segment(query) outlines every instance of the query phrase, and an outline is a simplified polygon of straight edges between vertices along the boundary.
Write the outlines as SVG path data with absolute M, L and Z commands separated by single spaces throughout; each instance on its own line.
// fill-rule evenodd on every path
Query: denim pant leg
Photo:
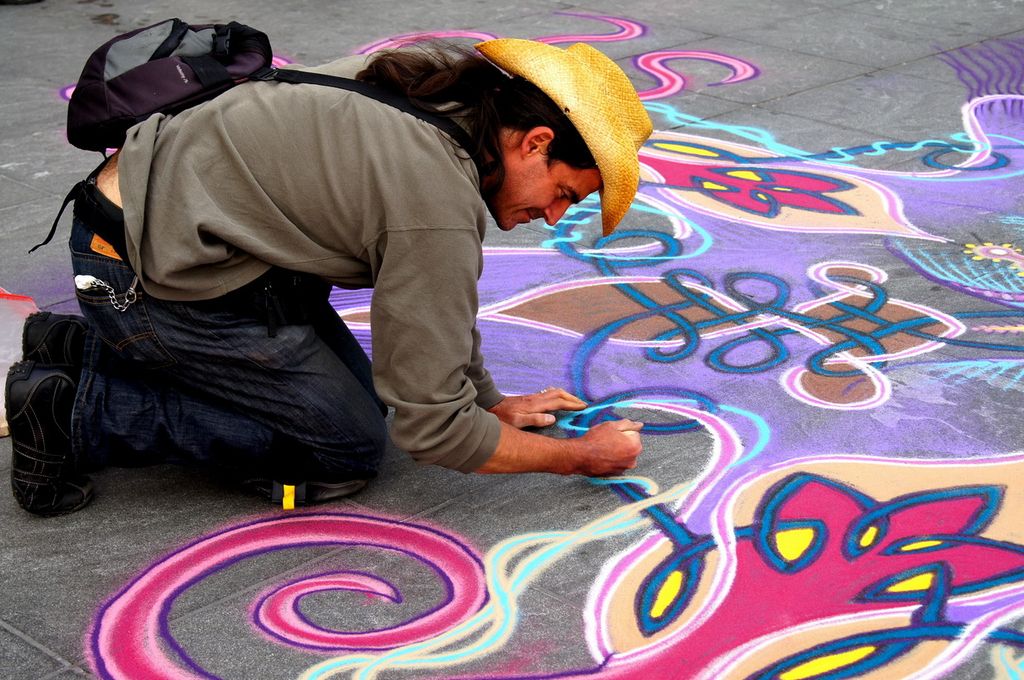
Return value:
M 148 371 L 140 380 L 139 368 L 122 358 L 91 331 L 85 341 L 85 363 L 74 408 L 72 437 L 80 472 L 88 472 L 109 466 L 134 467 L 163 463 L 188 465 L 201 463 L 230 478 L 242 470 L 252 477 L 272 476 L 274 434 L 269 427 L 221 406 L 173 387 L 162 380 L 158 371 Z M 223 423 L 236 423 L 229 432 Z
M 310 301 L 313 323 L 281 326 L 271 338 L 263 321 L 210 305 L 168 302 L 149 297 L 136 285 L 137 297 L 130 305 L 124 296 L 134 283 L 134 273 L 125 263 L 92 250 L 92 232 L 81 219 L 75 218 L 70 245 L 75 274 L 92 276 L 107 284 L 77 291 L 82 311 L 95 335 L 87 344 L 87 354 L 73 418 L 73 447 L 85 466 L 163 460 L 206 463 L 222 467 L 243 467 L 239 473 L 284 478 L 325 480 L 374 475 L 387 439 L 381 405 L 369 380 L 369 362 L 325 298 Z
M 179 362 L 174 375 L 189 382 L 202 382 L 202 391 L 214 399 L 244 406 L 244 413 L 272 428 L 284 470 L 319 470 L 330 478 L 367 477 L 375 475 L 387 439 L 384 412 L 370 382 L 369 391 L 359 377 L 370 362 L 352 338 L 357 353 L 346 360 L 343 350 L 348 332 L 339 319 L 331 327 L 325 320 L 338 315 L 329 307 L 325 290 L 322 297 L 308 302 L 310 323 L 290 324 L 277 327 L 275 337 L 269 337 L 265 320 L 243 317 L 230 310 L 204 308 L 202 304 L 159 305 L 162 338 L 188 359 Z

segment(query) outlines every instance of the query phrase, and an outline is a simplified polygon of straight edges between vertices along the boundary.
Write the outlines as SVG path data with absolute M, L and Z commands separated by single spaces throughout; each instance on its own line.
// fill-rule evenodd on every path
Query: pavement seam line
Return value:
M 9 633 L 43 654 L 62 665 L 62 668 L 56 669 L 55 672 L 74 671 L 84 671 L 80 667 L 65 659 L 56 652 L 39 642 L 35 640 L 30 636 L 12 625 L 2 618 L 0 618 L 0 629 Z

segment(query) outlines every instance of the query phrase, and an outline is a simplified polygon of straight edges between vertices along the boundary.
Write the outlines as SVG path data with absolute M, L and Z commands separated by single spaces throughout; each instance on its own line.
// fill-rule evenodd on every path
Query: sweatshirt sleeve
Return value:
M 489 372 L 484 365 L 484 358 L 481 352 L 481 336 L 476 326 L 472 328 L 473 340 L 473 350 L 470 365 L 467 371 L 467 375 L 473 382 L 477 392 L 476 402 L 481 408 L 489 409 L 504 399 L 504 395 L 497 388 Z
M 476 321 L 478 307 L 477 286 L 482 267 L 480 236 L 475 226 L 469 228 L 389 229 L 374 289 L 371 311 L 374 383 L 380 397 L 396 411 L 390 435 L 397 446 L 409 452 L 418 462 L 471 472 L 487 461 L 497 446 L 501 423 L 483 406 L 500 395 L 482 364 Z

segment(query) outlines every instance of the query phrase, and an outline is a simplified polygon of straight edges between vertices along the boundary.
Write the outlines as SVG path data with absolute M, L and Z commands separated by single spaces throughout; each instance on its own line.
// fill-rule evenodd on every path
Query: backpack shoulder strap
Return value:
M 454 139 L 459 146 L 469 154 L 477 167 L 481 180 L 485 174 L 482 162 L 473 152 L 473 143 L 466 130 L 449 118 L 427 112 L 414 106 L 406 97 L 365 82 L 343 77 L 291 69 L 269 69 L 261 73 L 254 74 L 250 80 L 275 81 L 298 84 L 313 84 L 350 90 L 382 102 L 434 125 Z

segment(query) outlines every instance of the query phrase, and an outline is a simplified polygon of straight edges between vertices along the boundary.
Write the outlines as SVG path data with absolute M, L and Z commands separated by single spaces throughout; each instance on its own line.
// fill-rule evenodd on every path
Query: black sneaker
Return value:
M 25 319 L 22 337 L 22 345 L 23 359 L 66 369 L 74 378 L 80 374 L 83 358 L 86 323 L 80 316 L 64 315 L 43 311 L 32 314 Z
M 92 483 L 87 477 L 76 475 L 71 457 L 70 424 L 76 389 L 75 381 L 64 371 L 58 368 L 41 366 L 32 361 L 21 361 L 12 366 L 7 375 L 5 398 L 6 410 L 12 445 L 11 483 L 15 498 L 22 508 L 37 515 L 50 516 L 73 512 L 85 506 L 93 497 Z

